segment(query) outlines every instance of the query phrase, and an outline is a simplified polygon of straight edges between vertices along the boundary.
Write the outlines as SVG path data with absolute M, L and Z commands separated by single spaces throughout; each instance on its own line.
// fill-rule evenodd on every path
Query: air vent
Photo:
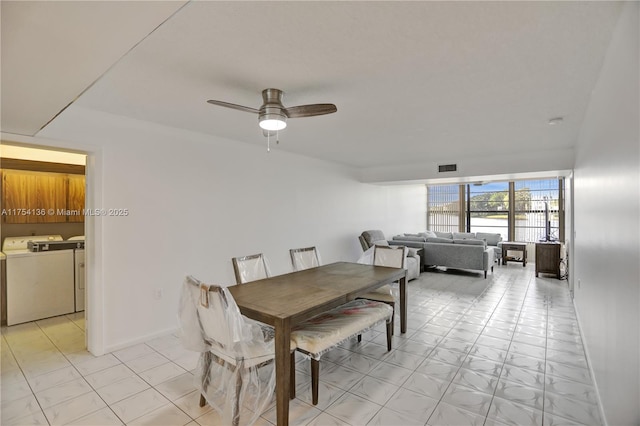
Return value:
M 440 165 L 438 166 L 438 170 L 440 173 L 445 172 L 453 172 L 457 171 L 457 164 L 447 164 L 445 165 Z

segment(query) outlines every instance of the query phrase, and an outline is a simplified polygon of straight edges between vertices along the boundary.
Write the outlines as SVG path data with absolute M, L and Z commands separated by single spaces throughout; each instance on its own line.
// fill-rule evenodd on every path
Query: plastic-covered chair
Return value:
M 394 310 L 387 304 L 369 300 L 360 299 L 355 300 L 313 317 L 307 320 L 294 328 L 291 334 L 291 338 L 295 343 L 298 350 L 311 358 L 312 387 L 312 401 L 315 406 L 318 402 L 319 363 L 322 355 L 341 343 L 355 336 L 359 337 L 363 332 L 381 323 L 386 321 L 387 349 L 391 351 L 391 321 Z M 295 374 L 293 367 L 291 374 Z
M 241 284 L 262 279 L 269 278 L 269 273 L 265 257 L 262 253 L 252 255 L 232 258 L 235 276 L 237 284 Z
M 391 246 L 375 245 L 373 253 L 373 264 L 377 266 L 381 266 L 399 268 L 405 268 L 406 259 L 408 251 L 406 246 Z M 394 312 L 395 318 L 395 309 L 396 297 L 393 289 L 391 285 L 385 285 L 373 291 L 357 296 L 359 298 L 377 301 L 385 303 L 391 306 Z M 394 318 L 391 319 L 392 335 L 394 330 Z
M 207 285 L 188 275 L 184 281 L 181 296 L 179 318 L 181 339 L 185 348 L 201 353 L 195 375 L 196 387 L 201 391 L 200 406 L 204 406 L 207 402 L 221 415 L 222 423 L 228 425 L 253 424 L 266 408 L 272 399 L 275 388 L 274 347 L 274 333 L 272 328 L 243 316 L 227 288 L 214 285 Z M 292 352 L 296 345 L 292 340 Z
M 298 271 L 311 268 L 320 266 L 319 254 L 315 247 L 308 247 L 306 248 L 290 249 L 290 255 L 292 264 L 294 271 Z

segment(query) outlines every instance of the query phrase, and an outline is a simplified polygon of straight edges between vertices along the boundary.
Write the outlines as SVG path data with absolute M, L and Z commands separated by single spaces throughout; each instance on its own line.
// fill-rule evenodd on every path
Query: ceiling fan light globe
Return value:
M 259 124 L 262 129 L 269 131 L 277 131 L 282 130 L 287 127 L 287 122 L 280 118 L 265 118 L 260 118 Z

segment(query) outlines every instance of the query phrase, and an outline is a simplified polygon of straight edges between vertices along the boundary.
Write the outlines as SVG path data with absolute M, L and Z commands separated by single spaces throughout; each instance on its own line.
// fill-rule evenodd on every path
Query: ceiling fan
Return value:
M 288 118 L 293 118 L 308 117 L 329 114 L 337 111 L 337 107 L 333 104 L 312 104 L 289 107 L 285 107 L 282 103 L 284 92 L 278 89 L 269 88 L 262 91 L 263 103 L 259 109 L 216 100 L 208 100 L 207 102 L 211 104 L 248 112 L 258 114 L 259 125 L 263 130 L 265 136 L 272 136 L 286 127 Z

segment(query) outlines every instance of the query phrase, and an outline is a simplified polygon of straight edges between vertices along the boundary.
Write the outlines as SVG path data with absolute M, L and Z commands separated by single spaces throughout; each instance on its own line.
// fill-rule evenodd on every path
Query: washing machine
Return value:
M 85 236 L 77 236 L 68 238 L 68 241 L 81 241 L 83 244 L 77 247 L 83 247 L 74 249 L 74 267 L 75 311 L 80 312 L 85 310 L 85 253 L 84 246 Z
M 62 237 L 58 235 L 41 235 L 37 236 L 8 237 L 3 241 L 2 251 L 6 257 L 7 317 L 7 326 L 75 312 L 74 281 L 74 249 L 68 249 L 34 252 L 29 249 L 29 243 L 42 242 L 53 242 L 62 241 Z

